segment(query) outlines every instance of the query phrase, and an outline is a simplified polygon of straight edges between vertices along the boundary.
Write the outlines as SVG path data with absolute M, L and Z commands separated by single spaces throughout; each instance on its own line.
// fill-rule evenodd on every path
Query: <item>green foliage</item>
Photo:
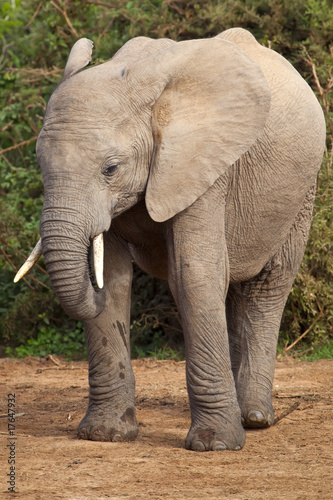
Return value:
M 44 2 L 37 0 L 1 1 L 0 10 L 0 288 L 0 339 L 17 354 L 67 353 L 76 349 L 82 352 L 83 336 L 81 327 L 65 315 L 54 297 L 42 262 L 25 280 L 16 285 L 12 283 L 14 274 L 38 239 L 38 230 L 43 201 L 43 188 L 34 150 L 48 98 L 60 79 L 70 48 L 78 38 L 84 36 L 95 41 L 94 65 L 111 57 L 126 41 L 135 36 L 168 37 L 177 40 L 208 37 L 234 26 L 240 26 L 250 30 L 260 42 L 272 48 L 288 58 L 307 80 L 317 94 L 325 112 L 328 130 L 327 153 L 320 176 L 313 224 L 305 257 L 288 302 L 282 325 L 281 348 L 285 349 L 304 335 L 301 342 L 296 343 L 296 350 L 301 344 L 324 345 L 333 337 L 332 203 L 333 187 L 332 169 L 333 155 L 333 94 L 332 58 L 333 54 L 333 0 L 142 0 L 103 2 L 95 0 L 55 0 Z M 181 328 L 177 312 L 166 284 L 151 278 L 135 267 L 131 331 L 133 340 L 132 351 L 134 355 L 174 356 L 182 344 Z
M 333 359 L 333 340 L 331 340 L 326 342 L 321 346 L 320 347 L 312 346 L 305 352 L 303 353 L 301 352 L 302 359 L 309 361 L 316 361 L 322 359 Z
M 307 331 L 305 347 L 309 343 L 319 346 L 326 342 L 327 338 L 333 338 L 333 213 L 332 209 L 333 191 L 332 170 L 322 168 L 318 180 L 318 186 L 313 219 L 307 249 L 303 261 L 287 303 L 281 327 L 282 331 L 280 341 L 287 346 Z
M 44 320 L 45 325 L 40 327 L 37 338 L 30 338 L 23 344 L 17 347 L 13 348 L 9 346 L 6 349 L 6 355 L 19 358 L 29 356 L 41 357 L 50 354 L 61 355 L 71 359 L 73 358 L 86 359 L 87 355 L 87 351 L 85 343 L 85 336 L 83 326 L 79 321 L 75 329 L 75 330 L 63 333 L 56 327 L 50 325 L 47 317 L 44 314 L 39 316 Z
M 182 334 L 179 316 L 175 305 L 166 282 L 160 280 L 154 279 L 135 266 L 134 271 L 134 278 L 132 296 L 131 350 L 132 357 L 143 357 L 149 355 L 160 356 L 159 352 L 163 352 L 167 358 L 174 359 L 174 352 L 177 351 L 180 357 L 183 356 L 182 341 Z

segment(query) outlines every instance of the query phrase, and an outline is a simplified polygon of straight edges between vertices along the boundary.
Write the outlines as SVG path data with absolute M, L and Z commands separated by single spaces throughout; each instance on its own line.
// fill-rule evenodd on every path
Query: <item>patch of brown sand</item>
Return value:
M 137 386 L 137 418 L 140 424 L 139 438 L 133 443 L 107 443 L 76 440 L 76 429 L 86 410 L 88 398 L 87 363 L 28 358 L 24 360 L 0 359 L 0 433 L 0 498 L 11 498 L 7 492 L 6 475 L 9 471 L 8 456 L 8 419 L 3 416 L 7 411 L 7 394 L 15 393 L 17 414 L 15 423 L 16 445 L 16 498 L 25 500 L 40 499 L 185 499 L 285 499 L 292 500 L 333 498 L 333 385 L 333 360 L 295 363 L 289 359 L 278 361 L 273 389 L 273 403 L 276 415 L 282 417 L 276 425 L 266 430 L 247 431 L 247 441 L 243 451 L 197 453 L 184 450 L 184 442 L 190 422 L 190 415 L 185 380 L 185 364 L 170 361 L 138 360 L 133 362 Z

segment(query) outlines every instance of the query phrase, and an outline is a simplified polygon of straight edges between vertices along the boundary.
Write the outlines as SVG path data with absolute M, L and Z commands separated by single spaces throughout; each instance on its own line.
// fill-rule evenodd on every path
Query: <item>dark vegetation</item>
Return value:
M 13 285 L 13 276 L 37 241 L 43 198 L 41 176 L 35 157 L 35 143 L 49 96 L 59 81 L 71 46 L 80 37 L 88 37 L 95 42 L 93 65 L 108 59 L 127 41 L 134 36 L 166 37 L 179 40 L 213 36 L 226 29 L 237 26 L 249 29 L 261 43 L 272 48 L 287 57 L 312 87 L 323 107 L 327 122 L 327 148 L 319 179 L 314 219 L 305 257 L 287 304 L 281 328 L 280 351 L 312 352 L 321 348 L 325 356 L 333 357 L 333 258 L 332 254 L 333 232 L 333 183 L 332 172 L 333 148 L 333 0 L 327 0 L 162 0 L 105 1 L 91 0 L 11 0 L 0 3 L 0 240 L 0 341 L 10 355 L 43 355 L 50 353 L 82 356 L 84 352 L 83 326 L 67 317 L 54 297 L 42 262 L 19 284 Z M 166 284 L 155 280 L 136 268 L 133 290 L 132 333 L 134 356 L 152 354 L 162 357 L 178 356 L 182 351 L 181 329 L 177 312 Z

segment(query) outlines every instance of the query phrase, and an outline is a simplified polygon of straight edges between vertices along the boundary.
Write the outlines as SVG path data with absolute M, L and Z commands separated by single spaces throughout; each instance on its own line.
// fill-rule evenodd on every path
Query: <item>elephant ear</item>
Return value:
M 63 76 L 62 81 L 64 81 L 76 74 L 80 70 L 89 64 L 92 55 L 93 45 L 94 45 L 92 41 L 86 38 L 82 38 L 77 41 L 73 46 L 67 61 Z
M 155 145 L 146 192 L 146 207 L 153 220 L 160 222 L 167 220 L 188 207 L 199 197 L 237 160 L 250 149 L 263 130 L 268 116 L 270 105 L 270 90 L 261 69 L 240 49 L 234 43 L 215 38 L 215 39 L 180 42 L 155 55 L 154 60 L 146 63 L 149 69 L 144 80 L 146 87 L 153 68 L 158 82 L 157 97 L 152 114 L 152 122 Z

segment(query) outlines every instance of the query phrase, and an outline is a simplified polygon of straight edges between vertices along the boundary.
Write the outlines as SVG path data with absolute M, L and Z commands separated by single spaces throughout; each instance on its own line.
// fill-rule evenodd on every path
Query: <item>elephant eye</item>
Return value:
M 104 170 L 103 173 L 103 174 L 107 176 L 111 176 L 116 170 L 118 166 L 117 164 L 113 164 L 111 165 L 107 165 Z

